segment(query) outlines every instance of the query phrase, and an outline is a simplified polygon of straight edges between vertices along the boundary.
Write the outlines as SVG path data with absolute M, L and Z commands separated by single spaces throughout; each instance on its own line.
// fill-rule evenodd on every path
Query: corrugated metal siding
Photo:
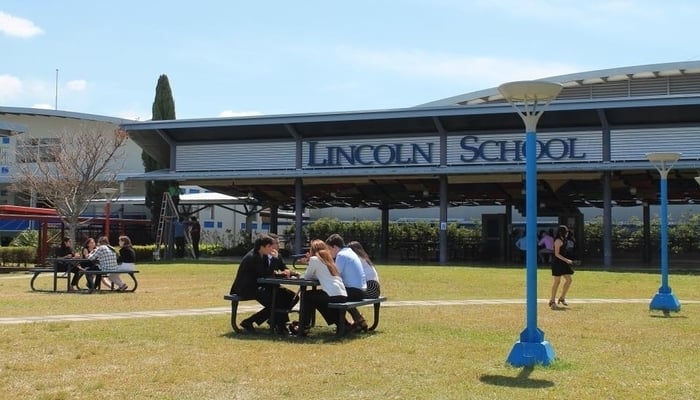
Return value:
M 575 100 L 590 99 L 592 96 L 592 91 L 591 86 L 582 86 L 579 87 L 564 88 L 557 98 L 557 100 Z
M 576 100 L 631 97 L 638 97 L 695 94 L 700 93 L 700 74 L 688 74 L 690 75 L 636 79 L 632 79 L 621 81 L 588 84 L 583 86 L 575 87 L 568 87 L 564 88 L 556 100 Z
M 700 159 L 700 127 L 695 128 L 656 129 L 644 130 L 615 130 L 611 132 L 611 161 L 635 161 L 646 160 L 645 154 L 651 152 L 678 152 L 682 153 L 681 159 L 686 160 L 696 160 Z
M 679 77 L 670 77 L 669 82 L 669 86 L 670 94 L 674 95 L 685 94 L 696 94 L 700 93 L 700 74 L 696 74 Z
M 265 142 L 237 144 L 227 143 L 199 145 L 178 145 L 176 151 L 176 171 L 217 171 L 240 170 L 270 170 L 295 169 L 295 142 Z
M 658 96 L 668 95 L 668 78 L 664 78 L 662 79 L 653 79 L 633 80 L 629 81 L 629 92 L 631 97 Z
M 629 90 L 629 81 L 621 81 L 619 82 L 610 82 L 603 84 L 595 84 L 591 85 L 592 98 L 611 98 L 628 97 L 630 93 Z

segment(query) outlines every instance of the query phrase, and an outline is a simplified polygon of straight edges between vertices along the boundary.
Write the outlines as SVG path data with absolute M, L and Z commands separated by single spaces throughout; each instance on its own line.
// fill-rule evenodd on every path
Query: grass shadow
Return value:
M 511 387 L 520 388 L 537 389 L 553 387 L 555 384 L 551 381 L 540 379 L 534 379 L 530 378 L 530 374 L 534 371 L 534 367 L 523 367 L 519 374 L 515 377 L 500 375 L 482 375 L 479 380 L 483 383 L 496 386 Z
M 671 314 L 668 315 L 664 314 L 650 314 L 651 319 L 652 318 L 671 319 L 687 319 L 688 317 L 687 315 Z
M 244 340 L 285 341 L 295 343 L 315 344 L 328 343 L 337 343 L 352 340 L 357 340 L 374 335 L 377 332 L 357 333 L 350 333 L 340 337 L 336 336 L 334 331 L 323 331 L 315 332 L 308 336 L 304 337 L 299 337 L 292 335 L 283 336 L 273 333 L 268 330 L 259 329 L 258 331 L 251 333 L 246 332 L 238 333 L 230 331 L 220 335 L 220 337 L 231 339 Z

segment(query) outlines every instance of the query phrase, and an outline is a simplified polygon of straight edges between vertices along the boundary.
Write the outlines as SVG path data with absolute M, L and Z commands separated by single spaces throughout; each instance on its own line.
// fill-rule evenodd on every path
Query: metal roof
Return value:
M 522 121 L 509 104 L 493 97 L 495 88 L 469 95 L 456 96 L 446 104 L 388 110 L 138 122 L 122 124 L 133 140 L 164 165 L 170 165 L 170 157 L 177 144 L 271 141 L 288 141 L 293 144 L 297 139 L 355 139 L 383 137 L 437 136 L 441 134 L 489 134 L 510 133 L 524 130 Z M 172 170 L 155 171 L 132 179 L 145 180 L 176 180 L 234 196 L 252 196 L 264 206 L 271 205 L 293 208 L 295 195 L 294 180 L 303 177 L 305 206 L 310 207 L 338 206 L 406 208 L 436 206 L 439 201 L 439 181 L 435 176 L 448 175 L 448 201 L 450 205 L 519 204 L 522 200 L 522 165 L 492 165 L 469 167 L 427 167 L 416 169 L 382 169 L 380 177 L 375 170 L 354 169 L 347 171 L 334 171 L 330 177 L 328 171 L 294 170 L 180 172 Z M 538 123 L 538 132 L 594 131 L 641 128 L 700 127 L 700 61 L 614 69 L 562 76 L 566 87 L 558 99 L 551 104 Z M 537 165 L 543 174 L 540 201 L 567 207 L 601 206 L 601 180 L 603 171 L 613 172 L 613 199 L 617 205 L 637 205 L 643 202 L 658 203 L 658 175 L 649 162 L 598 162 Z M 700 187 L 693 179 L 700 167 L 700 161 L 684 158 L 677 163 L 673 176 L 669 178 L 669 201 L 700 202 Z M 641 87 L 631 82 L 644 82 Z M 487 99 L 472 102 L 468 99 Z
M 11 136 L 17 134 L 24 133 L 27 129 L 25 125 L 7 122 L 0 120 L 0 136 Z
M 671 85 L 671 83 L 690 76 L 696 80 L 700 79 L 700 61 L 687 61 L 607 69 L 563 75 L 540 79 L 544 81 L 560 83 L 564 86 L 562 93 L 556 98 L 560 101 L 567 99 L 590 99 L 611 97 L 611 93 L 600 90 L 593 90 L 604 86 L 613 87 L 621 90 L 616 96 L 625 97 L 665 94 L 672 95 L 675 89 L 681 95 L 688 91 L 681 85 Z M 487 89 L 446 98 L 422 104 L 416 107 L 430 107 L 452 105 L 466 105 L 506 101 L 495 87 Z M 650 79 L 658 80 L 658 78 L 663 78 L 663 82 L 669 83 L 665 89 L 667 93 L 659 93 L 659 85 L 646 85 L 648 90 L 644 90 L 645 83 L 651 83 Z M 629 89 L 635 84 L 638 90 L 624 90 Z M 585 87 L 592 90 L 580 90 Z M 694 94 L 698 91 L 690 89 Z
M 13 107 L 0 106 L 0 115 L 4 114 L 23 115 L 65 118 L 99 122 L 109 122 L 118 125 L 125 123 L 132 122 L 131 120 L 106 116 L 83 113 L 60 110 L 41 109 L 37 108 Z

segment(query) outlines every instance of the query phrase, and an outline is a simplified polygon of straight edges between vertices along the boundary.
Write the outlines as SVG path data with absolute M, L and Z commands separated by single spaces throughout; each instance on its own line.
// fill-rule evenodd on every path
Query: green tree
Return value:
M 172 120 L 176 119 L 174 100 L 167 75 L 163 74 L 159 78 L 156 87 L 154 101 L 152 107 L 152 120 Z M 163 193 L 168 190 L 169 182 L 165 181 L 145 181 L 145 197 L 146 203 L 151 211 L 153 226 L 155 229 L 159 220 Z M 142 150 L 142 157 L 144 168 L 146 173 L 152 171 L 169 168 L 169 165 L 165 165 L 161 164 L 146 152 Z

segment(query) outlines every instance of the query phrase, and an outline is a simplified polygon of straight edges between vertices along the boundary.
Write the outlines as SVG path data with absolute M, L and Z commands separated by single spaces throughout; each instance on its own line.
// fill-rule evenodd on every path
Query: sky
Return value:
M 171 84 L 178 119 L 376 110 L 411 107 L 444 98 L 495 87 L 505 82 L 638 65 L 700 60 L 698 24 L 700 0 L 607 0 L 355 0 L 349 1 L 317 0 L 241 0 L 178 2 L 160 0 L 120 1 L 70 0 L 54 1 L 26 0 L 3 0 L 0 4 L 0 106 L 43 108 L 149 121 L 158 77 L 166 73 Z

